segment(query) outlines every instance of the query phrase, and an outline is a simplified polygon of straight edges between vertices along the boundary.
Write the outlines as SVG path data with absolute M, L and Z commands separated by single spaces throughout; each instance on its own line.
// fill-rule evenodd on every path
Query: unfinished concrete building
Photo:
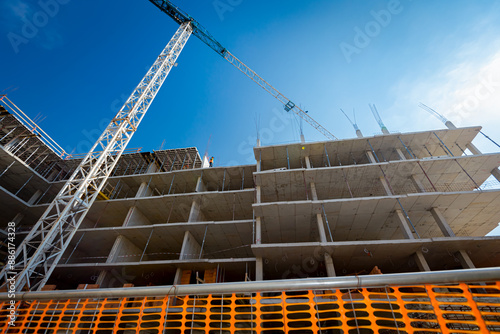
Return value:
M 195 148 L 172 149 L 149 152 L 126 152 L 122 157 L 46 285 L 46 290 L 99 289 L 125 287 L 198 285 L 216 283 L 303 279 L 415 273 L 500 266 L 500 236 L 484 237 L 498 224 L 500 215 L 500 190 L 497 185 L 486 190 L 483 184 L 500 165 L 500 153 L 481 154 L 471 143 L 480 130 L 478 126 L 409 133 L 396 133 L 344 140 L 254 147 L 256 164 L 211 168 Z M 8 222 L 16 222 L 18 243 L 27 234 L 79 163 L 80 159 L 66 156 L 52 140 L 25 115 L 7 102 L 0 111 L 0 225 L 6 239 Z M 239 295 L 243 305 L 254 304 L 261 317 L 248 316 L 239 327 L 233 315 L 227 319 L 222 315 L 234 312 L 238 302 L 234 302 L 231 310 L 221 310 L 216 326 L 194 317 L 201 311 L 191 307 L 193 316 L 176 311 L 191 322 L 191 330 L 211 332 L 219 327 L 227 332 L 235 332 L 236 328 L 250 332 L 288 332 L 291 327 L 299 333 L 322 329 L 329 333 L 372 328 L 399 330 L 398 321 L 406 323 L 406 331 L 411 332 L 409 311 L 402 306 L 393 322 L 360 324 L 364 316 L 351 311 L 356 307 L 340 306 L 338 317 L 320 312 L 327 301 L 339 304 L 346 291 L 334 288 L 305 292 L 300 298 L 312 303 L 308 320 L 293 320 L 293 312 L 267 310 L 264 302 L 252 295 Z M 494 315 L 473 326 L 493 332 L 500 330 L 500 286 L 496 283 L 489 287 L 491 310 L 475 309 Z M 436 316 L 418 320 L 414 328 L 443 329 L 438 306 Z M 353 286 L 350 302 L 375 291 Z M 73 321 L 56 316 L 53 330 Z M 36 311 L 25 305 L 24 326 Z M 165 321 L 157 326 L 165 332 L 178 332 Z M 68 327 L 90 333 L 96 327 Z M 144 329 L 144 319 L 130 328 Z M 165 298 L 167 313 L 173 302 Z M 368 312 L 372 315 L 378 310 L 372 305 Z M 189 329 L 189 324 L 183 322 L 179 328 Z M 329 290 L 338 299 L 328 299 Z M 280 303 L 291 296 L 284 293 Z M 11 332 L 18 327 L 3 327 Z M 315 294 L 325 294 L 320 300 Z M 448 322 L 458 321 L 445 317 Z

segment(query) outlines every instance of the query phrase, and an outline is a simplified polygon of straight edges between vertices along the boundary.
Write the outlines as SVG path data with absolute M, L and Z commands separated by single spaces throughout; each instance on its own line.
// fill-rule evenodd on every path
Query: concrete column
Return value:
M 207 190 L 206 186 L 202 179 L 202 176 L 198 177 L 196 186 L 195 191 L 196 192 L 206 192 Z
M 261 203 L 261 186 L 256 186 L 256 203 Z
M 414 239 L 414 237 L 411 229 L 406 219 L 406 218 L 401 210 L 395 210 L 396 214 L 396 218 L 400 224 L 400 228 L 402 229 L 403 234 L 406 239 Z
M 312 168 L 311 167 L 311 165 L 310 161 L 309 156 L 305 156 L 304 158 L 305 160 L 307 170 L 308 169 Z
M 470 152 L 475 155 L 480 155 L 482 154 L 480 150 L 479 149 L 478 150 L 476 146 L 471 143 L 470 143 L 466 145 L 466 148 L 469 149 Z
M 256 275 L 255 280 L 258 281 L 262 281 L 263 279 L 263 261 L 262 257 L 257 257 L 256 260 Z
M 191 259 L 198 259 L 201 251 L 201 246 L 189 231 L 185 231 L 184 237 L 180 255 L 178 260 Z
M 422 183 L 419 179 L 417 179 L 415 174 L 414 174 L 410 176 L 410 179 L 417 190 L 422 193 L 426 192 L 425 189 L 425 188 Z
M 438 208 L 431 208 L 430 212 L 434 218 L 440 229 L 445 237 L 455 237 L 455 234 L 447 222 L 445 218 L 441 212 Z
M 124 236 L 120 235 L 116 239 L 105 263 L 130 262 L 139 261 L 143 250 L 140 249 L 128 239 Z M 123 269 L 121 275 L 118 271 L 114 270 L 107 271 L 103 269 L 100 273 L 95 283 L 102 287 L 114 287 L 117 281 L 121 286 L 126 283 L 129 278 Z M 142 260 L 147 260 L 146 254 Z
M 196 199 L 194 200 L 193 200 L 189 215 L 188 222 L 206 221 L 206 219 L 204 215 L 201 210 L 201 199 Z
M 22 219 L 23 219 L 25 215 L 22 213 L 18 213 L 14 218 L 10 220 L 10 222 L 14 222 L 17 227 L 18 225 Z
M 421 271 L 431 271 L 429 266 L 422 252 L 419 249 L 413 256 L 416 263 L 420 270 Z
M 46 180 L 51 181 L 53 181 L 58 174 L 59 172 L 56 170 L 52 170 L 48 176 L 47 175 Z
M 455 253 L 455 255 L 459 260 L 461 264 L 464 269 L 471 269 L 476 268 L 469 256 L 469 254 L 464 250 L 459 250 L 459 251 Z
M 314 182 L 310 182 L 310 186 L 312 198 L 313 201 L 317 201 L 318 199 L 317 193 L 316 189 L 315 184 Z
M 106 262 L 109 263 L 138 261 L 143 251 L 134 244 L 127 238 L 121 235 L 117 237 Z M 148 259 L 146 255 L 143 259 L 144 260 Z M 135 256 L 128 256 L 133 255 Z
M 492 170 L 491 173 L 500 183 L 500 170 L 497 168 L 496 168 Z
M 176 271 L 174 278 L 173 285 L 180 285 L 181 281 L 182 274 L 182 270 L 181 268 L 177 268 Z
M 133 206 L 129 210 L 122 226 L 134 226 L 151 225 L 151 223 L 149 220 L 137 207 Z
M 31 205 L 35 203 L 36 201 L 43 193 L 42 191 L 38 189 L 31 197 L 28 201 L 27 203 Z
M 327 253 L 325 253 L 324 258 L 326 268 L 328 277 L 336 277 L 336 275 L 335 271 L 332 257 Z
M 138 190 L 135 197 L 147 197 L 152 195 L 152 191 L 149 187 L 147 182 L 142 182 Z
M 384 176 L 381 176 L 380 179 L 385 191 L 388 196 L 392 196 L 393 195 L 391 191 L 388 183 Z M 366 154 L 370 163 L 377 163 L 377 162 L 372 152 L 370 151 L 366 151 Z
M 321 213 L 318 213 L 317 216 L 317 221 L 318 229 L 320 240 L 320 242 L 328 242 L 326 236 L 323 220 Z
M 370 163 L 377 163 L 377 162 L 372 152 L 370 151 L 366 151 L 366 154 Z
M 398 148 L 397 147 L 396 151 L 401 161 L 402 160 L 407 160 L 402 151 Z
M 385 191 L 388 196 L 392 196 L 393 195 L 390 188 L 388 183 L 387 182 L 387 181 L 384 176 L 381 176 L 380 179 L 381 183 L 384 188 Z
M 261 231 L 261 217 L 256 217 L 256 238 L 255 243 L 257 244 L 261 244 L 261 240 L 262 236 Z
M 155 162 L 152 162 L 148 167 L 146 173 L 154 173 L 158 171 L 158 167 Z

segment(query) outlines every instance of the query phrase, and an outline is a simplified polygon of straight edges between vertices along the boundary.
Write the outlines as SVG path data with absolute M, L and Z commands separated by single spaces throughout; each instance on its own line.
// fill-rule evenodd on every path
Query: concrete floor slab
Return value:
M 500 190 L 488 190 L 451 193 L 434 193 L 412 194 L 401 196 L 370 197 L 358 199 L 342 199 L 336 200 L 314 201 L 279 202 L 254 204 L 255 215 L 263 217 L 273 217 L 272 222 L 276 226 L 267 226 L 276 236 L 277 230 L 293 228 L 292 223 L 308 225 L 310 218 L 322 211 L 323 204 L 335 241 L 344 241 L 355 235 L 357 240 L 398 239 L 403 239 L 398 223 L 393 216 L 394 210 L 402 210 L 397 199 L 408 214 L 420 237 L 440 237 L 442 233 L 429 211 L 433 207 L 440 208 L 452 229 L 459 236 L 483 236 L 497 226 L 500 208 L 496 203 L 500 198 Z M 291 219 L 299 211 L 304 219 L 300 222 L 301 218 Z M 288 215 L 281 215 L 280 212 L 288 212 Z M 273 236 L 269 236 L 270 240 L 275 240 Z

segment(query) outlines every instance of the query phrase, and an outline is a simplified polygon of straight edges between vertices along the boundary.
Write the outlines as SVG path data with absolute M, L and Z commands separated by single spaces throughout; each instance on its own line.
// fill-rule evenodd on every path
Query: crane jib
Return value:
M 336 140 L 337 138 L 326 129 L 308 115 L 307 112 L 296 106 L 293 102 L 289 100 L 275 88 L 247 66 L 225 48 L 200 24 L 186 13 L 182 11 L 168 0 L 149 0 L 178 23 L 180 24 L 189 21 L 193 30 L 192 34 L 194 35 L 238 69 L 281 102 L 284 106 L 284 110 L 288 112 L 292 110 L 299 116 L 305 120 L 329 139 Z

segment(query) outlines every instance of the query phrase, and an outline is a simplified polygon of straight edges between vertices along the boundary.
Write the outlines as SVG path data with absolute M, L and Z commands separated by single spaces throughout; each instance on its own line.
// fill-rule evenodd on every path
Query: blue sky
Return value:
M 381 133 L 367 105 L 375 103 L 389 131 L 420 131 L 444 126 L 417 106 L 420 101 L 439 111 L 459 126 L 483 125 L 485 132 L 498 141 L 500 90 L 500 1 L 426 1 L 422 0 L 360 1 L 339 1 L 177 0 L 176 4 L 204 25 L 219 42 L 278 89 L 340 139 L 354 137 L 354 131 L 338 108 L 342 108 L 351 116 L 355 108 L 357 122 L 365 135 Z M 148 1 L 4 0 L 0 5 L 0 89 L 28 115 L 41 120 L 40 124 L 66 151 L 79 153 L 88 150 L 145 73 L 177 28 L 177 24 Z M 211 136 L 209 155 L 215 156 L 215 166 L 254 163 L 252 152 L 258 128 L 264 145 L 298 141 L 300 124 L 296 117 L 285 112 L 279 102 L 193 36 L 188 43 L 129 146 L 149 151 L 160 148 L 197 147 L 202 155 Z M 305 122 L 302 126 L 307 142 L 325 139 Z M 483 140 L 477 140 L 483 151 L 494 151 L 496 147 Z

